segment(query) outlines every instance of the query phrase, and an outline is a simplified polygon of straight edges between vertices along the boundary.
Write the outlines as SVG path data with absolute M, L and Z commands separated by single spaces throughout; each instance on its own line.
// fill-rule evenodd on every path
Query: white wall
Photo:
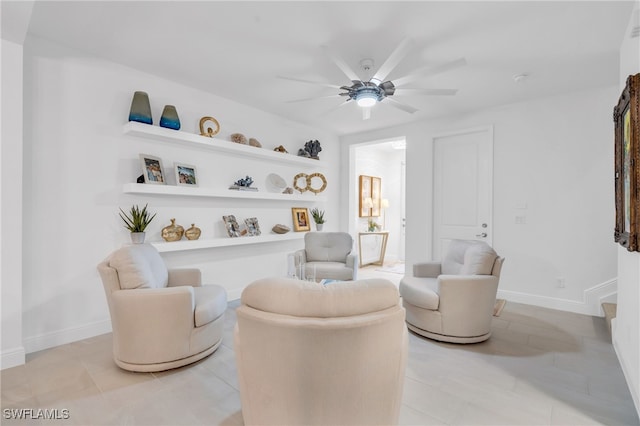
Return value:
M 408 265 L 431 258 L 432 188 L 432 140 L 435 135 L 458 130 L 494 125 L 494 247 L 506 259 L 500 283 L 500 295 L 510 300 L 584 313 L 599 315 L 599 294 L 615 288 L 616 266 L 616 248 L 611 244 L 614 212 L 612 172 L 613 154 L 611 108 L 617 97 L 617 87 L 608 87 L 505 106 L 466 115 L 445 118 L 340 138 L 345 152 L 350 144 L 405 135 L 407 139 L 406 165 L 407 199 L 406 258 Z M 524 214 L 515 207 L 522 202 L 527 204 L 525 225 L 515 224 L 515 216 Z M 557 277 L 565 277 L 566 288 L 556 288 Z
M 23 47 L 19 44 L 2 39 L 1 50 L 1 77 L 2 97 L 0 166 L 1 198 L 0 237 L 1 327 L 1 347 L 0 368 L 7 368 L 24 363 L 25 351 L 22 342 L 22 152 L 23 143 L 22 132 L 23 115 L 22 84 L 23 62 Z
M 221 215 L 235 214 L 237 218 L 258 217 L 263 231 L 268 234 L 275 223 L 291 224 L 291 207 L 315 207 L 315 202 L 296 205 L 284 202 L 128 195 L 121 192 L 123 183 L 133 182 L 141 174 L 138 153 L 152 154 L 162 158 L 167 173 L 176 160 L 197 166 L 201 187 L 226 187 L 239 178 L 251 175 L 262 190 L 267 173 L 276 172 L 292 183 L 294 175 L 302 171 L 324 173 L 329 183 L 325 193 L 329 200 L 322 208 L 327 209 L 328 231 L 338 227 L 338 191 L 339 187 L 337 137 L 208 93 L 109 62 L 30 36 L 25 44 L 25 118 L 24 245 L 23 314 L 25 347 L 29 352 L 108 331 L 110 327 L 108 311 L 96 265 L 113 250 L 128 242 L 129 237 L 117 214 L 118 208 L 147 203 L 157 216 L 146 232 L 148 241 L 160 241 L 159 232 L 174 218 L 186 229 L 193 222 L 203 230 L 202 238 L 225 235 Z M 122 127 L 127 121 L 132 95 L 135 90 L 145 91 L 150 95 L 154 125 L 158 124 L 163 106 L 170 103 L 176 106 L 184 131 L 195 133 L 201 116 L 214 116 L 221 124 L 221 139 L 236 131 L 257 138 L 267 150 L 282 144 L 293 154 L 310 139 L 319 139 L 324 149 L 319 156 L 331 166 L 327 169 L 309 170 L 219 154 L 122 136 Z M 237 298 L 242 288 L 253 280 L 267 275 L 286 275 L 286 254 L 303 246 L 300 241 L 168 253 L 163 256 L 170 267 L 201 267 L 204 282 L 221 284 L 228 290 L 230 298 Z
M 632 395 L 637 410 L 640 416 L 640 289 L 640 254 L 636 252 L 631 253 L 617 244 L 618 258 L 618 280 L 617 315 L 612 324 L 613 334 L 613 343 Z M 624 89 L 627 77 L 640 72 L 640 37 L 629 38 L 633 26 L 640 25 L 640 6 L 636 6 L 626 32 L 620 51 L 620 80 L 619 93 Z

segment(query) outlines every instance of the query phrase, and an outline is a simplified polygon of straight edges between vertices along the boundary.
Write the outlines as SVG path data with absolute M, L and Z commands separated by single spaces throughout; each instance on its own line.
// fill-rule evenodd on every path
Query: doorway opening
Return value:
M 378 140 L 350 146 L 349 232 L 354 236 L 359 257 L 359 279 L 374 276 L 384 276 L 397 284 L 404 273 L 405 243 L 405 194 L 406 140 L 404 136 L 390 139 Z M 369 181 L 363 185 L 365 194 L 361 193 L 362 178 Z

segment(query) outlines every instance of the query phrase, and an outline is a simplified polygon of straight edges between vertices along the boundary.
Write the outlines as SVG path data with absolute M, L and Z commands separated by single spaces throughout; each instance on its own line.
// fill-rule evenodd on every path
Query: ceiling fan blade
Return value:
M 406 38 L 405 37 L 387 59 L 381 66 L 375 74 L 370 81 L 379 84 L 384 81 L 389 74 L 399 63 L 407 54 L 410 46 L 410 39 Z
M 440 96 L 452 96 L 457 94 L 458 89 L 436 89 L 414 88 L 399 88 L 395 90 L 395 95 L 404 95 L 417 93 L 418 94 Z
M 327 87 L 337 89 L 342 88 L 338 85 L 331 84 L 327 83 L 319 82 L 308 80 L 292 77 L 280 76 L 276 76 L 277 78 L 287 80 L 305 83 L 323 86 L 323 87 Z
M 399 102 L 390 97 L 386 97 L 383 101 L 388 101 L 390 105 L 408 113 L 412 114 L 418 111 L 419 110 L 413 107 Z
M 338 105 L 319 114 L 319 116 L 325 116 L 334 111 L 347 104 L 348 104 L 351 99 L 349 99 L 351 98 L 347 99 L 343 102 Z
M 360 78 L 347 63 L 328 47 L 324 46 L 325 53 L 327 54 L 347 77 L 350 81 L 360 81 Z
M 465 58 L 460 58 L 453 61 L 448 62 L 434 67 L 424 67 L 417 70 L 413 73 L 409 75 L 396 79 L 393 81 L 396 87 L 400 86 L 413 81 L 419 78 L 430 76 L 434 75 L 457 68 L 463 66 L 467 63 Z
M 295 100 L 285 101 L 285 103 L 295 103 L 308 101 L 315 100 L 331 98 L 335 98 L 342 95 L 343 94 L 335 94 L 331 95 L 316 97 L 299 99 Z
M 370 119 L 371 115 L 371 111 L 372 107 L 362 107 L 363 120 L 367 120 Z

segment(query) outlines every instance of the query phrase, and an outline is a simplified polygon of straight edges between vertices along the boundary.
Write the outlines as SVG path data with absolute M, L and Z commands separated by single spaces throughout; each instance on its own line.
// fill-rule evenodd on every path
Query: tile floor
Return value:
M 411 334 L 400 424 L 408 425 L 639 425 L 639 420 L 610 340 L 604 319 L 508 302 L 503 312 L 493 323 L 494 334 L 488 342 L 472 345 L 458 345 L 437 343 Z M 28 355 L 26 364 L 0 372 L 2 424 L 109 425 L 242 425 L 242 420 L 233 350 L 232 332 L 235 322 L 236 301 L 229 304 L 223 344 L 212 356 L 190 366 L 162 373 L 131 373 L 117 368 L 111 359 L 111 335 L 107 334 Z M 68 409 L 69 419 L 43 421 L 6 419 L 7 408 L 57 409 L 62 417 Z M 369 266 L 360 276 L 364 278 L 378 273 Z M 401 275 L 387 274 L 396 283 Z

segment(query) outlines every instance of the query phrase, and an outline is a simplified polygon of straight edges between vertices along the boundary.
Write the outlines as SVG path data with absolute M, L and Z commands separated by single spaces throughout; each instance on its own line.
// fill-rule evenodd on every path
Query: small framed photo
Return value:
M 195 166 L 175 162 L 174 164 L 174 168 L 176 180 L 177 185 L 184 185 L 188 186 L 197 187 L 198 183 Z
M 144 183 L 149 184 L 166 184 L 166 181 L 162 164 L 162 160 L 157 157 L 145 154 L 139 154 L 144 179 Z
M 310 226 L 309 213 L 307 208 L 292 208 L 292 214 L 294 230 L 296 232 L 306 231 L 310 231 Z
M 241 237 L 242 233 L 239 225 L 234 215 L 227 215 L 222 217 L 225 224 L 225 227 L 230 238 L 231 237 Z
M 249 218 L 245 219 L 245 224 L 247 228 L 248 234 L 250 236 L 257 236 L 261 235 L 260 227 L 259 226 L 258 219 L 254 217 L 255 218 Z

